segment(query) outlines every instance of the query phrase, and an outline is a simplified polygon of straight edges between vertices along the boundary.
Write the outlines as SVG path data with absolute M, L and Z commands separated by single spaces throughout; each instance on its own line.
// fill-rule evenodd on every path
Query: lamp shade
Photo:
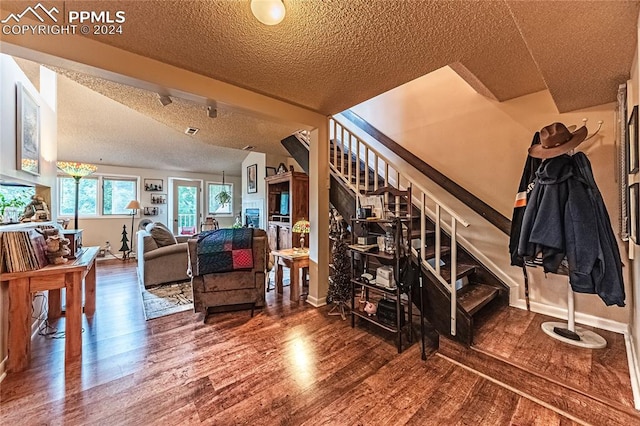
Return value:
M 294 225 L 292 229 L 293 232 L 297 233 L 308 234 L 310 231 L 310 225 L 309 221 L 305 220 L 298 220 Z
M 138 210 L 141 209 L 141 206 L 138 200 L 133 200 L 129 202 L 125 208 L 126 209 Z
M 266 25 L 277 25 L 284 19 L 286 11 L 284 3 L 280 0 L 251 0 L 251 10 L 254 16 L 262 23 Z
M 89 175 L 93 173 L 97 170 L 97 166 L 91 164 L 75 162 L 57 162 L 57 168 L 67 174 L 75 178 L 81 178 Z

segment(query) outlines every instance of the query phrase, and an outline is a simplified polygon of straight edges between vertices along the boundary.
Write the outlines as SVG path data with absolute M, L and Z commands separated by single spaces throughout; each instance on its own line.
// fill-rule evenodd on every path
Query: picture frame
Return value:
M 149 192 L 154 191 L 154 192 L 163 191 L 163 180 L 161 179 L 149 179 L 145 178 L 144 181 L 144 190 Z
M 166 194 L 162 193 L 158 194 L 151 194 L 150 199 L 151 204 L 166 204 Z
M 628 121 L 627 143 L 628 161 L 628 173 L 631 174 L 637 173 L 640 168 L 638 140 L 638 105 L 634 105 Z
M 277 170 L 275 167 L 267 166 L 265 168 L 265 176 L 268 177 L 273 176 L 277 174 Z
M 629 201 L 630 207 L 630 230 L 629 235 L 633 242 L 637 245 L 640 241 L 640 239 L 638 234 L 640 229 L 640 216 L 638 210 L 638 205 L 640 194 L 640 183 L 637 182 L 630 185 L 629 188 L 630 197 Z
M 158 215 L 158 207 L 144 207 L 144 209 L 143 214 L 146 216 L 154 216 Z
M 256 193 L 258 192 L 257 185 L 257 164 L 254 164 L 247 167 L 247 193 L 251 194 L 252 193 Z
M 31 93 L 28 87 L 19 82 L 17 84 L 16 132 L 17 138 L 17 169 L 36 176 L 40 175 L 40 158 L 41 128 L 40 105 L 35 95 Z

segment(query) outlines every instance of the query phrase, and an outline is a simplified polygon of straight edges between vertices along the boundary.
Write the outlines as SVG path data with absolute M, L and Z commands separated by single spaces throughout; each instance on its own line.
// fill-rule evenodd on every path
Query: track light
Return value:
M 158 95 L 159 97 L 159 102 L 163 105 L 161 106 L 166 106 L 172 103 L 170 96 L 166 95 Z
M 217 109 L 211 106 L 208 106 L 207 109 L 207 114 L 209 118 L 217 118 Z

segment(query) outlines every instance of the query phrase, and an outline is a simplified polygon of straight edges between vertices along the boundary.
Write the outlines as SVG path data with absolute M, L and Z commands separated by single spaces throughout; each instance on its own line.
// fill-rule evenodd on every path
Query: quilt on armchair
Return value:
M 264 306 L 267 261 L 269 253 L 266 231 L 259 229 L 241 228 L 212 231 L 205 233 L 211 235 L 216 232 L 215 237 L 205 235 L 190 239 L 188 243 L 190 269 L 192 273 L 192 284 L 194 299 L 194 312 L 204 312 L 206 318 L 208 313 L 230 310 L 245 309 L 250 305 L 252 313 L 254 308 Z M 227 272 L 206 272 L 205 265 L 214 257 L 224 258 L 223 262 L 227 266 L 214 265 L 216 271 L 227 268 L 234 263 L 234 250 L 251 250 L 251 267 L 247 258 L 242 261 L 238 255 L 235 264 L 244 268 L 232 269 Z M 201 253 L 199 243 L 200 239 L 212 239 L 205 249 L 208 253 Z M 249 242 L 241 241 L 251 235 Z M 244 258 L 247 253 L 243 251 L 242 257 Z

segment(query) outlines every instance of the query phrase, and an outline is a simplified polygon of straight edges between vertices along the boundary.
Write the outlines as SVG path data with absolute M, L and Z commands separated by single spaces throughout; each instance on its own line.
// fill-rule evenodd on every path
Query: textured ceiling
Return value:
M 283 22 L 275 26 L 264 26 L 251 15 L 249 0 L 191 1 L 42 1 L 45 5 L 78 10 L 121 10 L 126 12 L 123 34 L 92 36 L 99 42 L 326 114 L 339 112 L 449 64 L 479 93 L 501 101 L 548 89 L 560 113 L 615 101 L 618 85 L 628 79 L 636 45 L 639 1 L 529 1 L 525 0 L 483 1 L 283 0 L 288 12 Z M 187 125 L 204 128 L 194 141 L 233 148 L 255 145 L 257 151 L 281 153 L 278 141 L 296 128 L 290 123 L 272 123 L 261 117 L 246 116 L 232 108 L 220 108 L 218 119 L 207 119 L 205 112 L 206 99 L 199 103 L 177 99 L 167 107 L 161 108 L 153 93 L 73 73 L 64 73 L 67 77 L 175 131 L 177 139 Z M 2 10 L 18 12 L 34 2 L 2 1 Z
M 73 1 L 66 4 L 74 9 L 126 11 L 124 34 L 93 37 L 104 43 L 327 114 L 336 113 L 448 64 L 461 63 L 498 100 L 505 100 L 549 88 L 560 112 L 615 101 L 614 86 L 627 80 L 636 43 L 636 28 L 639 6 L 638 1 L 459 1 L 284 0 L 288 14 L 281 24 L 271 27 L 260 24 L 251 14 L 248 0 L 222 1 Z M 20 6 L 10 5 L 3 8 L 20 10 Z

